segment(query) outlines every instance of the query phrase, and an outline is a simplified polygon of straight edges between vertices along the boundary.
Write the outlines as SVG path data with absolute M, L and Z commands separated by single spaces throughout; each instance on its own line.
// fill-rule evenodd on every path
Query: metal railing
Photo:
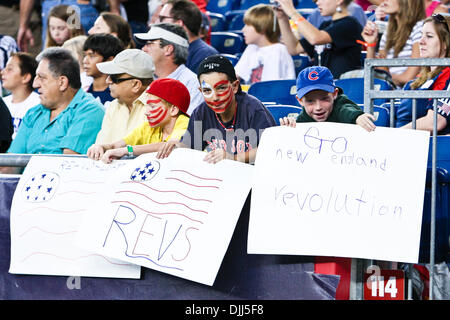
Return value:
M 62 157 L 60 156 L 75 157 L 82 157 L 86 158 L 88 156 L 84 155 L 80 155 L 72 154 L 68 155 L 56 154 L 15 154 L 9 153 L 1 154 L 0 152 L 0 167 L 26 167 L 28 163 L 32 156 L 47 156 L 45 157 L 51 156 Z
M 450 58 L 420 58 L 414 59 L 410 58 L 398 59 L 372 59 L 366 58 L 364 66 L 364 111 L 373 114 L 374 99 L 381 98 L 390 99 L 390 112 L 391 116 L 390 125 L 393 128 L 395 111 L 394 106 L 394 99 L 403 98 L 409 98 L 413 99 L 412 108 L 412 128 L 416 129 L 416 99 L 421 98 L 433 98 L 433 103 L 434 119 L 432 137 L 432 157 L 431 180 L 431 210 L 430 233 L 430 244 L 429 299 L 433 300 L 434 271 L 435 259 L 435 241 L 436 219 L 436 204 L 437 182 L 436 160 L 437 144 L 437 98 L 450 98 L 450 91 L 444 90 L 375 90 L 374 85 L 374 69 L 377 67 L 402 66 L 450 66 Z M 354 289 L 353 296 L 361 299 L 363 291 L 363 282 Z M 408 298 L 411 298 L 411 291 L 409 290 Z M 359 269 L 362 262 L 358 262 Z

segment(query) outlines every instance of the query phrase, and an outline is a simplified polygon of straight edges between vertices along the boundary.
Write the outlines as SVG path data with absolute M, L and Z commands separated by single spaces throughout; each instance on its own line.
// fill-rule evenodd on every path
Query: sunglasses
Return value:
M 115 84 L 121 83 L 121 82 L 129 80 L 138 79 L 134 77 L 124 78 L 117 78 L 121 75 L 114 74 L 110 74 L 109 76 L 112 82 Z
M 450 15 L 448 14 L 436 13 L 438 14 L 433 14 L 432 17 L 435 21 L 446 24 L 448 30 L 450 31 Z

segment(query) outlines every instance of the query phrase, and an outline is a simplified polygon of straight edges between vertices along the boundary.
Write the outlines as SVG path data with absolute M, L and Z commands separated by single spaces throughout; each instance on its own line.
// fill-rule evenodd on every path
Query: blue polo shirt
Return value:
M 16 136 L 7 152 L 9 153 L 30 154 L 62 154 L 64 149 L 70 149 L 81 154 L 86 154 L 88 148 L 94 143 L 98 132 L 101 128 L 104 112 L 102 105 L 90 94 L 80 88 L 69 105 L 54 119 L 50 123 L 50 113 L 52 112 L 41 104 L 29 109 L 24 117 Z

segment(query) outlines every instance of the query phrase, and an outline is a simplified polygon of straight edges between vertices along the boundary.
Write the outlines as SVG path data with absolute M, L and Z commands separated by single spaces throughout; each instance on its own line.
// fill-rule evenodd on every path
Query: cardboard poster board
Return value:
M 13 199 L 11 209 L 11 252 L 10 273 L 25 274 L 126 278 L 140 278 L 140 267 L 127 262 L 120 261 L 79 248 L 73 242 L 78 232 L 84 215 L 88 214 L 93 205 L 99 198 L 106 180 L 118 170 L 127 161 L 118 161 L 112 165 L 107 166 L 84 157 L 35 156 L 31 158 L 18 183 Z

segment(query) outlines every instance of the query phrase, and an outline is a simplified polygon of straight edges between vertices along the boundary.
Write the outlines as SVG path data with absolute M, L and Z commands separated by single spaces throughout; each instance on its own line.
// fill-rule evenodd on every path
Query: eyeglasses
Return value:
M 108 76 L 110 77 L 110 78 L 113 83 L 116 84 L 120 83 L 124 81 L 131 80 L 136 79 L 138 79 L 134 77 L 124 78 L 118 78 L 119 76 L 120 75 L 112 74 Z
M 169 16 L 165 16 L 159 15 L 159 22 L 164 22 L 165 19 L 170 19 L 174 20 L 174 18 Z
M 438 14 L 433 14 L 432 17 L 435 21 L 442 23 L 445 23 L 447 27 L 447 31 L 448 29 L 450 32 L 450 16 L 449 14 L 441 13 L 436 13 Z

